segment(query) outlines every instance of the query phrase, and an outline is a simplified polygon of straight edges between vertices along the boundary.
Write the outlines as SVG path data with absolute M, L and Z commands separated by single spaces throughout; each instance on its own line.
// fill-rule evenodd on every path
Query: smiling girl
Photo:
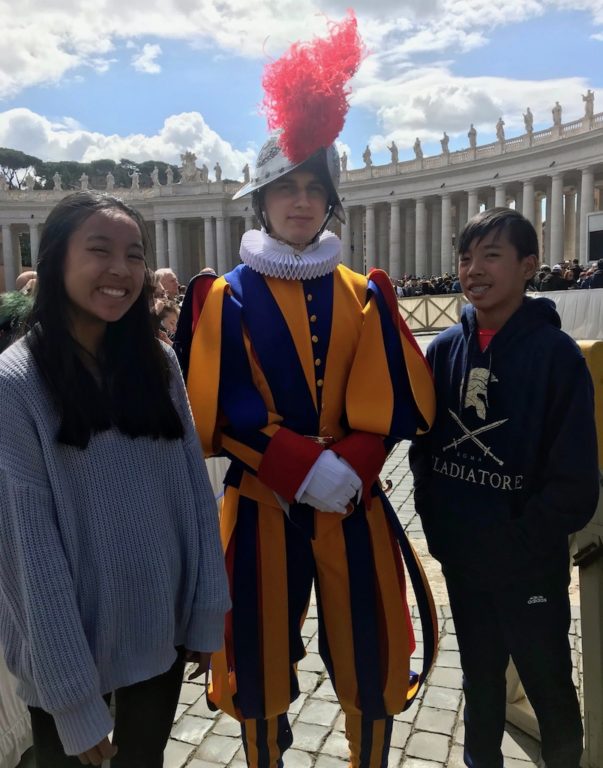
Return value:
M 19 681 L 19 693 L 30 707 L 37 768 L 55 768 L 110 760 L 113 767 L 160 768 L 176 707 L 186 658 L 198 661 L 198 671 L 206 670 L 210 652 L 220 647 L 228 601 L 214 502 L 174 353 L 155 339 L 150 314 L 143 222 L 139 214 L 116 198 L 83 191 L 65 198 L 50 213 L 41 239 L 37 291 L 29 332 L 0 357 L 0 641 L 9 667 Z M 107 703 L 115 692 L 115 728 Z

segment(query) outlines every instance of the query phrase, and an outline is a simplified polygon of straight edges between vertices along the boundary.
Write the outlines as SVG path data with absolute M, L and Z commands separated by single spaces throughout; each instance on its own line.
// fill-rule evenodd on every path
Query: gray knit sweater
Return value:
M 225 612 L 230 607 L 215 505 L 175 354 L 166 347 L 171 366 L 171 395 L 185 427 L 184 440 L 131 438 L 114 429 L 93 435 L 86 450 L 57 443 L 58 415 L 26 344 L 20 340 L 0 356 L 0 642 L 9 668 L 19 680 L 19 694 L 28 703 L 53 714 L 66 754 L 79 754 L 100 741 L 114 727 L 102 694 L 163 673 L 174 663 L 176 644 L 198 651 L 213 651 L 222 645 Z

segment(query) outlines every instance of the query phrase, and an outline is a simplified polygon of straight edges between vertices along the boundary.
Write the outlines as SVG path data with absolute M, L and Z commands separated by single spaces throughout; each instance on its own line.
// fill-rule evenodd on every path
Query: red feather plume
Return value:
M 269 130 L 282 130 L 279 142 L 284 153 L 292 163 L 302 162 L 320 148 L 330 146 L 341 132 L 349 106 L 348 101 L 350 90 L 346 85 L 356 72 L 363 57 L 363 45 L 357 30 L 357 21 L 352 10 L 341 23 L 329 22 L 329 37 L 316 39 L 309 43 L 294 43 L 283 56 L 265 67 L 262 83 L 265 93 L 262 107 L 267 116 Z

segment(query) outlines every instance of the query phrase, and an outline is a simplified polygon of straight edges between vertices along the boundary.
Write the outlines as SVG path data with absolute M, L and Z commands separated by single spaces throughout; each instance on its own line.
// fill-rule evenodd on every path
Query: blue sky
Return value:
M 263 63 L 259 60 L 242 60 L 215 47 L 211 50 L 196 50 L 187 44 L 150 38 L 141 43 L 161 46 L 161 72 L 157 74 L 139 73 L 130 64 L 133 51 L 122 44 L 111 56 L 117 60 L 105 73 L 83 68 L 76 71 L 77 77 L 69 76 L 58 82 L 31 87 L 0 103 L 3 109 L 25 106 L 56 121 L 67 115 L 73 117 L 86 129 L 106 133 L 154 133 L 161 128 L 166 116 L 195 110 L 201 112 L 210 124 L 229 141 L 243 145 L 256 133 L 259 137 L 265 129 L 265 120 L 258 115 L 256 105 L 262 100 L 261 77 Z M 256 123 L 250 132 L 247 117 Z M 241 104 L 246 111 L 241 115 Z
M 264 117 L 258 114 L 263 64 L 279 55 L 291 41 L 326 33 L 325 13 L 332 19 L 342 18 L 346 6 L 335 0 L 320 7 L 311 0 L 245 3 L 241 0 L 131 0 L 127 6 L 114 0 L 82 1 L 76 10 L 64 0 L 23 0 L 17 5 L 0 0 L 0 17 L 5 44 L 0 52 L 0 145 L 18 148 L 49 160 L 108 157 L 179 162 L 179 154 L 191 148 L 211 169 L 218 159 L 228 177 L 237 178 L 244 163 L 252 161 L 267 132 Z M 354 81 L 351 110 L 340 138 L 354 168 L 360 166 L 363 148 L 369 143 L 376 163 L 390 159 L 385 145 L 395 139 L 402 159 L 411 156 L 414 139 L 419 135 L 426 155 L 438 152 L 443 130 L 450 135 L 450 149 L 466 146 L 469 123 L 475 123 L 480 144 L 492 140 L 497 116 L 503 115 L 507 137 L 523 132 L 522 113 L 531 106 L 536 129 L 551 125 L 551 108 L 557 99 L 562 105 L 564 121 L 576 119 L 583 113 L 582 95 L 590 87 L 596 94 L 595 111 L 603 111 L 603 5 L 601 0 L 524 0 L 523 4 L 493 5 L 491 0 L 361 0 L 355 7 L 362 35 L 370 52 Z

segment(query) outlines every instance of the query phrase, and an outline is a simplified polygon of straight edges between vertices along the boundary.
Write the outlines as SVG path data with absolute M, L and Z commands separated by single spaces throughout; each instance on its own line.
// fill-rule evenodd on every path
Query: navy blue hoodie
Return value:
M 560 320 L 550 299 L 527 299 L 494 337 L 485 352 L 479 350 L 475 309 L 471 305 L 464 308 L 461 323 L 438 335 L 426 353 L 434 373 L 437 407 L 435 423 L 429 433 L 413 442 L 409 456 L 415 479 L 415 505 L 421 517 L 430 552 L 442 563 L 445 573 L 491 589 L 531 576 L 553 575 L 568 579 L 568 535 L 584 526 L 595 512 L 599 490 L 599 476 L 592 382 L 582 354 L 574 341 L 560 329 Z

